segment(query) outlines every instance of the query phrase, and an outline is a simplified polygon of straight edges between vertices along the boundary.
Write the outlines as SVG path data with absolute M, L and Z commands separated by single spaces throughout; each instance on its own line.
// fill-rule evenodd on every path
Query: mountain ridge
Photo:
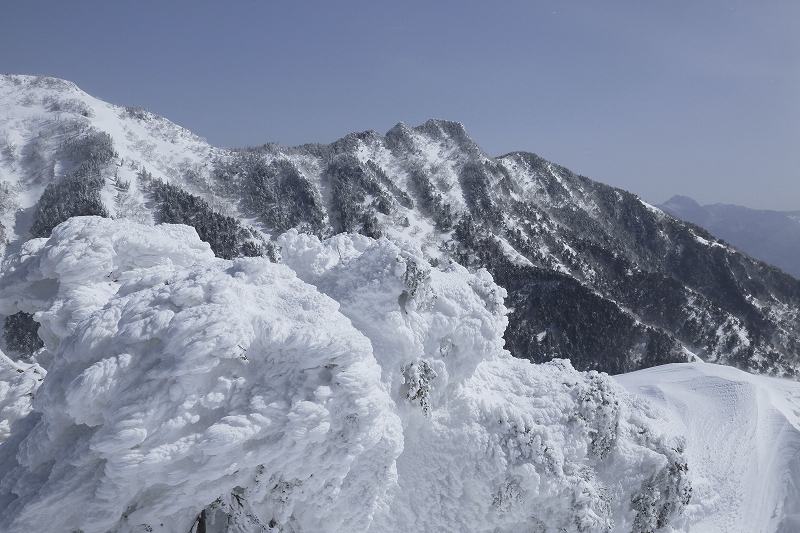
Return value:
M 794 277 L 800 279 L 800 215 L 800 211 L 782 211 L 753 209 L 738 205 L 717 203 L 701 206 L 691 198 L 676 195 L 658 207 L 674 216 L 702 227 L 711 233 L 718 236 L 748 254 L 768 263 L 773 264 Z
M 755 371 L 796 377 L 800 371 L 798 356 L 800 283 L 768 265 L 749 258 L 697 226 L 681 223 L 630 193 L 591 180 L 529 152 L 512 152 L 497 158 L 488 157 L 457 122 L 432 119 L 414 128 L 400 122 L 383 136 L 372 130 L 349 134 L 335 143 L 282 147 L 274 143 L 231 151 L 210 146 L 196 135 L 142 109 L 109 105 L 50 78 L 3 76 L 1 85 L 6 114 L 0 123 L 0 171 L 9 191 L 5 198 L 19 209 L 4 209 L 1 218 L 11 249 L 30 236 L 28 221 L 36 210 L 61 216 L 102 213 L 84 213 L 87 198 L 108 211 L 108 216 L 148 223 L 175 222 L 193 225 L 219 256 L 264 255 L 280 258 L 274 239 L 292 227 L 324 237 L 342 231 L 397 237 L 417 242 L 432 265 L 455 260 L 473 269 L 486 268 L 509 293 L 510 322 L 505 341 L 514 355 L 537 362 L 568 356 L 576 367 L 618 373 L 660 364 L 701 358 Z M 87 184 L 84 196 L 71 202 L 55 192 L 50 203 L 40 200 L 47 187 L 55 188 L 68 175 Z M 74 170 L 91 159 L 97 138 L 104 133 L 112 140 L 113 154 L 76 178 Z M 63 142 L 74 138 L 88 146 L 89 156 L 75 163 L 75 146 Z

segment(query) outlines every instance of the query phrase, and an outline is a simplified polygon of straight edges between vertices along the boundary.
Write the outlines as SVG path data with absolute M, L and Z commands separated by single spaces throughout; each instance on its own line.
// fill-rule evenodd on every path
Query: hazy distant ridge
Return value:
M 691 198 L 676 195 L 657 207 L 679 218 L 700 226 L 719 238 L 723 239 L 751 256 L 776 266 L 800 280 L 800 211 L 786 211 L 758 210 L 736 205 L 718 203 L 701 206 Z

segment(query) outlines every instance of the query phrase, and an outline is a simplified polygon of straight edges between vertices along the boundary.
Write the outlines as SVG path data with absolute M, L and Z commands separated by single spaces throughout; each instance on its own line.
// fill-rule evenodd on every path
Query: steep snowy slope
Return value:
M 166 532 L 210 531 L 243 532 L 422 532 L 611 531 L 645 533 L 685 530 L 684 509 L 692 492 L 680 438 L 658 429 L 657 419 L 605 374 L 577 372 L 564 360 L 538 366 L 513 357 L 502 348 L 506 314 L 502 290 L 484 270 L 473 274 L 457 264 L 432 268 L 415 245 L 345 233 L 324 241 L 292 230 L 279 238 L 286 264 L 275 264 L 264 258 L 216 259 L 188 226 L 149 226 L 94 217 L 76 217 L 56 227 L 51 237 L 31 240 L 6 264 L 0 288 L 0 306 L 5 313 L 28 312 L 38 321 L 46 344 L 32 357 L 47 371 L 44 380 L 15 384 L 17 396 L 27 388 L 34 401 L 17 407 L 10 436 L 0 446 L 0 527 L 3 531 Z
M 754 375 L 724 366 L 697 363 L 668 365 L 614 377 L 630 391 L 646 397 L 666 414 L 665 425 L 670 431 L 686 436 L 685 452 L 693 479 L 693 503 L 687 510 L 693 533 L 792 533 L 800 531 L 800 384 L 782 379 Z
M 82 154 L 80 142 L 102 133 L 109 136 L 115 154 L 103 168 L 98 169 L 105 181 L 99 193 L 110 216 L 118 215 L 144 222 L 152 219 L 151 213 L 140 204 L 141 195 L 137 194 L 137 174 L 144 171 L 165 179 L 181 177 L 209 164 L 215 151 L 204 140 L 162 118 L 141 109 L 108 104 L 85 93 L 69 82 L 52 78 L 1 75 L 0 82 L 0 179 L 3 183 L 0 220 L 5 228 L 4 240 L 11 241 L 27 238 L 34 207 L 47 185 L 58 181 L 66 174 L 76 169 L 90 154 Z
M 616 373 L 698 357 L 760 372 L 794 376 L 800 372 L 800 282 L 741 253 L 694 226 L 680 222 L 626 192 L 599 184 L 530 153 L 515 153 L 492 159 L 482 152 L 459 123 L 433 120 L 414 128 L 401 123 L 382 136 L 373 131 L 351 134 L 333 144 L 284 147 L 273 144 L 238 150 L 214 149 L 181 128 L 140 109 L 115 107 L 92 99 L 67 82 L 45 78 L 2 76 L 0 108 L 0 199 L 8 199 L 2 218 L 13 251 L 29 236 L 47 237 L 54 226 L 73 215 L 101 215 L 149 223 L 160 222 L 191 224 L 218 257 L 265 256 L 277 258 L 276 237 L 293 228 L 324 238 L 340 232 L 354 232 L 369 236 L 399 236 L 418 245 L 431 265 L 444 264 L 453 259 L 472 270 L 485 267 L 508 292 L 509 324 L 505 334 L 506 347 L 516 356 L 540 362 L 567 356 L 577 368 Z

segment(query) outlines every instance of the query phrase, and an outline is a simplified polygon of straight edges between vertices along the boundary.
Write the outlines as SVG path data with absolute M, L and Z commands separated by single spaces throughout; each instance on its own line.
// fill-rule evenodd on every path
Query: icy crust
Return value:
M 576 372 L 566 361 L 538 366 L 511 357 L 502 347 L 505 318 L 504 293 L 485 272 L 471 273 L 455 264 L 433 269 L 414 246 L 346 234 L 323 241 L 291 231 L 280 238 L 284 265 L 260 259 L 215 260 L 193 232 L 174 226 L 146 227 L 119 221 L 77 218 L 58 226 L 51 239 L 33 242 L 7 264 L 0 288 L 1 306 L 33 313 L 52 350 L 47 374 L 30 403 L 15 407 L 17 420 L 0 449 L 0 531 L 38 531 L 46 515 L 49 530 L 91 533 L 144 531 L 189 532 L 203 516 L 215 532 L 405 532 L 620 531 L 651 532 L 678 529 L 690 489 L 681 442 L 657 430 L 657 415 L 636 405 L 615 382 L 603 374 Z

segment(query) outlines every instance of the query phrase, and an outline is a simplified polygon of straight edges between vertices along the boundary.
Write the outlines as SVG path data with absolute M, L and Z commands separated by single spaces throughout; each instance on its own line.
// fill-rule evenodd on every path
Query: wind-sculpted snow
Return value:
M 36 313 L 35 320 L 40 323 L 39 333 L 48 349 L 55 350 L 61 340 L 72 332 L 76 326 L 93 312 L 101 307 L 124 286 L 123 292 L 132 292 L 144 286 L 152 286 L 170 279 L 176 270 L 202 260 L 212 260 L 214 256 L 208 244 L 199 240 L 193 228 L 181 225 L 164 225 L 153 227 L 118 222 L 98 217 L 77 217 L 57 227 L 49 239 L 41 238 L 27 241 L 20 252 L 10 257 L 0 280 L 0 313 L 10 315 L 20 311 Z
M 442 269 L 432 268 L 419 251 L 408 245 L 351 234 L 341 234 L 322 242 L 318 238 L 291 230 L 279 238 L 283 262 L 295 270 L 299 277 L 339 302 L 341 312 L 371 340 L 375 356 L 384 371 L 384 380 L 391 384 L 394 393 L 401 389 L 410 397 L 415 397 L 425 411 L 435 406 L 448 387 L 459 384 L 472 375 L 477 365 L 482 361 L 505 355 L 502 335 L 507 323 L 503 301 L 506 291 L 493 283 L 490 275 L 483 270 L 473 275 L 454 262 Z
M 222 496 L 227 506 L 247 506 L 264 525 L 273 520 L 301 531 L 364 531 L 377 501 L 395 479 L 394 461 L 402 447 L 401 430 L 368 343 L 336 309 L 335 303 L 295 277 L 291 269 L 262 260 L 207 260 L 187 267 L 172 266 L 169 277 L 148 275 L 128 281 L 106 304 L 76 326 L 73 334 L 62 341 L 23 428 L 4 448 L 0 530 L 36 531 L 47 513 L 51 530 L 95 532 L 132 530 L 145 524 L 157 531 L 188 531 L 199 512 Z M 56 235 L 42 251 L 46 258 L 61 250 L 69 259 L 101 239 L 107 246 L 93 248 L 88 255 L 110 272 L 117 251 L 132 243 L 123 224 L 104 221 L 104 227 L 116 226 L 116 236 L 87 234 L 60 242 Z M 59 234 L 75 236 L 87 221 L 70 221 Z M 161 246 L 138 241 L 142 256 Z M 60 277 L 61 285 L 77 284 L 77 278 Z
M 681 443 L 660 435 L 607 376 L 575 372 L 566 361 L 537 366 L 514 359 L 500 358 L 480 364 L 474 375 L 454 391 L 446 404 L 433 412 L 429 421 L 413 417 L 406 424 L 404 453 L 397 460 L 398 480 L 391 509 L 375 518 L 377 523 L 386 523 L 385 531 L 483 531 L 487 532 L 544 531 L 671 531 L 682 526 L 681 512 L 690 490 L 681 453 L 675 449 Z
M 145 227 L 121 221 L 75 218 L 57 227 L 50 239 L 33 241 L 6 265 L 0 288 L 0 306 L 33 314 L 49 344 L 32 358 L 47 360 L 47 373 L 37 390 L 26 376 L 14 390 L 35 395 L 33 402 L 16 407 L 10 435 L 0 447 L 0 530 L 13 533 L 37 531 L 130 532 L 135 531 L 190 532 L 205 523 L 208 531 L 387 532 L 635 531 L 640 533 L 678 529 L 691 491 L 681 440 L 655 429 L 655 415 L 641 408 L 608 375 L 577 372 L 564 360 L 538 366 L 511 357 L 502 347 L 506 322 L 505 294 L 484 271 L 472 274 L 456 264 L 435 269 L 411 245 L 345 234 L 324 241 L 292 231 L 279 238 L 284 265 L 253 258 L 228 261 L 214 258 L 192 231 L 176 226 Z M 28 370 L 10 360 L 0 370 L 25 376 Z M 10 403 L 0 394 L 0 410 Z
M 663 366 L 615 377 L 630 391 L 650 398 L 667 415 L 662 423 L 673 431 L 685 434 L 687 439 L 686 455 L 694 472 L 695 501 L 687 510 L 694 533 L 792 533 L 800 531 L 800 384 L 791 380 L 749 374 L 726 366 L 699 363 Z

